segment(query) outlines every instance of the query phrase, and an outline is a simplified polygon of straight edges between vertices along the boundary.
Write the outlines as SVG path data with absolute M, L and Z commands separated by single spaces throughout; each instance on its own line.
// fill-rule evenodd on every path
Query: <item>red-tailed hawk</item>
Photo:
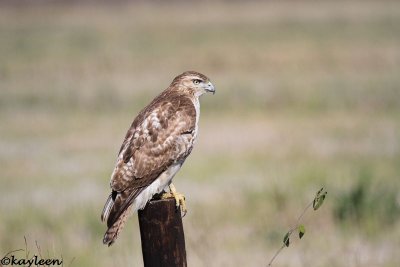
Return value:
M 170 86 L 159 95 L 137 115 L 126 135 L 119 152 L 115 168 L 111 176 L 110 186 L 112 191 L 105 204 L 101 217 L 102 221 L 106 221 L 108 228 L 104 236 L 103 243 L 110 245 L 115 241 L 124 225 L 127 218 L 131 213 L 144 208 L 153 195 L 162 192 L 166 187 L 171 186 L 172 179 L 179 170 L 187 157 L 191 152 L 197 137 L 200 112 L 199 97 L 207 92 L 215 93 L 214 86 L 205 75 L 189 70 L 174 78 Z M 175 190 L 171 187 L 170 193 L 174 194 Z M 177 205 L 179 205 L 178 197 L 176 197 Z

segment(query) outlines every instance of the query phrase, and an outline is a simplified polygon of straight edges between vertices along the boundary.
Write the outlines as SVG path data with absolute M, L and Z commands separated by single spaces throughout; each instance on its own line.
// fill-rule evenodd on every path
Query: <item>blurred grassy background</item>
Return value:
M 322 185 L 329 191 L 327 201 L 317 213 L 311 212 L 305 222 L 307 231 L 304 239 L 282 252 L 273 266 L 400 266 L 400 224 L 400 3 L 395 1 L 304 1 L 238 2 L 202 3 L 177 2 L 152 4 L 140 3 L 113 5 L 2 5 L 0 12 L 0 255 L 24 246 L 24 234 L 33 252 L 35 239 L 51 255 L 64 257 L 66 265 L 75 257 L 72 266 L 142 266 L 140 240 L 136 214 L 132 217 L 116 244 L 108 249 L 101 242 L 105 226 L 100 223 L 100 213 L 109 190 L 108 185 L 118 149 L 126 131 L 135 115 L 178 74 L 186 70 L 197 70 L 209 76 L 217 88 L 217 95 L 203 97 L 199 140 L 192 154 L 175 180 L 176 187 L 186 194 L 189 211 L 184 220 L 189 266 L 265 266 L 282 243 L 283 236 Z

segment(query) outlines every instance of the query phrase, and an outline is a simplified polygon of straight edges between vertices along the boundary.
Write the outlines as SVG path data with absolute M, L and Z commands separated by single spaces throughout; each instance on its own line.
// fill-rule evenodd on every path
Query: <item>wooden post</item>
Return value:
M 144 266 L 147 267 L 170 266 L 185 267 L 187 266 L 185 245 L 184 234 L 180 209 L 176 207 L 174 198 L 167 198 L 169 199 L 155 200 L 151 200 L 144 209 L 138 212 Z

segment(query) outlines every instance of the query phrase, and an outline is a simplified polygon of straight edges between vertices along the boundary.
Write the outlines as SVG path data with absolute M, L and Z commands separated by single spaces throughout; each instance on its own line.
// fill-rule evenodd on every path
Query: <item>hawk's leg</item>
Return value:
M 187 212 L 185 200 L 185 196 L 182 194 L 177 192 L 175 186 L 171 183 L 169 186 L 169 188 L 170 192 L 165 192 L 161 197 L 161 199 L 164 199 L 172 197 L 174 198 L 176 203 L 176 207 L 179 208 L 179 206 L 183 214 L 182 218 L 183 217 L 185 216 Z

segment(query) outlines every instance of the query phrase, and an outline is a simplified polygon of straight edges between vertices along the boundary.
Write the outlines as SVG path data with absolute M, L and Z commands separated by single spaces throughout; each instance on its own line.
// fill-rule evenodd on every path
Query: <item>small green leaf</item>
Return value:
M 327 193 L 325 190 L 323 193 L 323 188 L 321 188 L 317 193 L 313 201 L 313 209 L 316 210 L 322 205 L 327 194 Z
M 290 242 L 289 239 L 289 233 L 290 235 L 289 231 L 284 237 L 283 242 L 287 248 L 288 247 L 289 247 Z
M 299 233 L 299 237 L 300 239 L 304 236 L 305 232 L 305 226 L 303 225 L 299 225 L 298 228 Z

